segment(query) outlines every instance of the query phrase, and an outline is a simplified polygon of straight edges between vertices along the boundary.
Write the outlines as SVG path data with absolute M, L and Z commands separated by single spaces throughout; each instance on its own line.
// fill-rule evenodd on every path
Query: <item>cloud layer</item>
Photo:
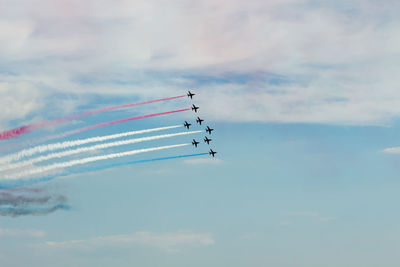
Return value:
M 0 115 L 0 127 L 10 127 L 14 119 L 31 121 L 48 109 L 59 115 L 73 112 L 79 105 L 91 101 L 86 95 L 137 95 L 145 98 L 174 95 L 190 87 L 199 92 L 197 101 L 213 119 L 234 121 L 293 122 L 308 122 L 350 124 L 386 124 L 400 115 L 399 92 L 400 27 L 399 2 L 392 0 L 381 2 L 371 0 L 329 1 L 296 0 L 248 1 L 171 1 L 52 1 L 0 1 L 0 102 L 3 111 Z M 51 104 L 57 98 L 57 105 Z

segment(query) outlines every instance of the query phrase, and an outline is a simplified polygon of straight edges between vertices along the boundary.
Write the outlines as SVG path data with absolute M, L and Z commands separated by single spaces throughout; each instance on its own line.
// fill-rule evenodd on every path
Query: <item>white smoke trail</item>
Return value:
M 151 132 L 171 129 L 180 127 L 184 127 L 181 125 L 174 125 L 176 126 L 171 126 L 148 129 L 136 131 L 133 131 L 116 134 L 104 136 L 91 137 L 91 138 L 69 141 L 60 142 L 51 144 L 37 146 L 32 148 L 22 150 L 22 151 L 8 155 L 4 157 L 0 158 L 0 164 L 2 164 L 14 161 L 19 160 L 24 157 L 28 157 L 38 153 L 42 153 L 44 152 L 51 151 L 59 149 L 64 149 L 89 143 L 98 142 L 134 135 Z
M 59 158 L 81 153 L 86 152 L 118 146 L 126 145 L 136 143 L 173 137 L 194 134 L 199 133 L 204 131 L 191 131 L 187 132 L 182 132 L 170 134 L 161 135 L 131 139 L 118 141 L 107 143 L 100 144 L 87 147 L 78 148 L 73 150 L 69 150 L 56 153 L 53 153 L 13 164 L 9 164 L 0 166 L 0 171 L 2 171 L 28 166 L 32 164 L 52 159 Z
M 76 160 L 73 160 L 65 162 L 57 163 L 50 165 L 38 167 L 37 168 L 22 172 L 12 175 L 7 175 L 0 179 L 4 181 L 7 180 L 16 180 L 22 177 L 27 176 L 31 176 L 40 173 L 54 170 L 60 168 L 64 168 L 71 167 L 76 165 L 80 165 L 97 161 L 110 159 L 128 156 L 136 154 L 148 152 L 161 150 L 180 147 L 190 145 L 190 144 L 180 144 L 165 146 L 156 147 L 143 149 L 134 150 L 123 152 L 109 154 L 98 156 L 84 158 Z

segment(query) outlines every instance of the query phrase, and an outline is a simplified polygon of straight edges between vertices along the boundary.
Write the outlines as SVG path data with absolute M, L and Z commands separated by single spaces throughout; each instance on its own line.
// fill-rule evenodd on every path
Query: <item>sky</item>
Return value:
M 197 149 L 190 144 L 193 137 L 201 141 L 205 132 L 92 151 L 85 156 L 90 157 L 136 149 L 185 143 L 189 146 L 145 153 L 62 169 L 58 176 L 50 171 L 51 180 L 8 189 L 0 189 L 0 266 L 11 266 L 257 266 L 399 266 L 397 253 L 400 248 L 400 216 L 396 211 L 399 200 L 400 122 L 400 77 L 400 2 L 364 0 L 284 0 L 126 1 L 0 0 L 0 131 L 101 108 L 186 94 L 188 89 L 196 94 L 191 101 L 188 97 L 95 114 L 31 132 L 14 139 L 0 141 L 0 157 L 27 147 L 35 147 L 40 140 L 45 144 L 176 125 L 181 127 L 152 135 L 185 132 L 183 121 L 192 123 L 190 130 L 205 130 L 194 121 L 198 114 L 213 129 L 211 147 L 202 142 Z M 88 126 L 130 117 L 187 108 L 193 104 L 200 106 L 199 114 L 188 111 L 122 123 L 82 132 L 61 139 L 42 141 L 47 137 Z M 213 158 L 208 155 L 123 165 L 123 162 L 207 152 L 210 147 L 219 153 Z M 1 183 L 10 173 L 2 172 Z M 62 161 L 53 158 L 49 164 Z

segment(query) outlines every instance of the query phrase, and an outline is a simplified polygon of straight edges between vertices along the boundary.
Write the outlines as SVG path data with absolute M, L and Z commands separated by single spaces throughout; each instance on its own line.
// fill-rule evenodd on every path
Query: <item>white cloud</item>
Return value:
M 136 232 L 131 234 L 100 236 L 87 239 L 63 241 L 48 241 L 42 244 L 49 248 L 68 249 L 95 249 L 101 247 L 126 246 L 136 244 L 159 248 L 168 252 L 178 252 L 186 246 L 205 246 L 214 244 L 214 239 L 211 234 L 206 234 L 196 233 L 189 231 L 179 231 L 170 233 L 160 234 L 149 232 Z
M 49 101 L 46 96 L 59 93 L 83 94 L 88 93 L 125 95 L 134 93 L 146 98 L 179 93 L 191 85 L 198 88 L 203 113 L 219 120 L 277 122 L 313 122 L 347 124 L 385 124 L 400 116 L 399 70 L 400 50 L 400 17 L 396 11 L 400 6 L 398 1 L 388 0 L 383 3 L 371 0 L 329 1 L 286 0 L 258 1 L 174 1 L 97 1 L 95 5 L 80 1 L 6 1 L 0 11 L 0 57 L 5 64 L 0 66 L 0 75 L 16 88 L 6 101 L 0 97 L 0 106 L 9 110 L 0 119 L 0 128 L 12 120 L 24 118 L 29 113 L 43 109 Z M 202 85 L 195 76 L 210 79 L 225 79 L 224 82 L 211 82 Z M 97 83 L 80 83 L 81 77 L 96 78 Z M 25 94 L 26 84 L 40 88 Z M 283 82 L 274 83 L 273 76 L 279 76 Z M 15 102 L 22 110 L 10 109 Z M 247 76 L 241 81 L 234 79 L 238 75 Z M 31 99 L 25 107 L 24 95 Z M 126 84 L 117 81 L 131 81 Z
M 382 151 L 383 153 L 392 154 L 400 154 L 400 147 L 391 147 L 389 148 L 383 149 Z
M 33 29 L 32 25 L 28 22 L 20 21 L 13 22 L 5 21 L 0 20 L 0 36 L 2 41 L 0 44 L 0 57 L 5 56 L 14 56 L 17 51 L 21 50 L 27 40 Z
M 23 119 L 31 112 L 40 109 L 44 103 L 43 100 L 43 94 L 38 87 L 34 84 L 27 82 L 21 81 L 9 82 L 2 80 L 2 76 L 0 73 L 0 103 L 1 107 L 0 120 L 0 127 L 5 127 L 10 120 L 17 119 Z
M 22 229 L 4 228 L 0 228 L 0 237 L 9 237 L 26 236 L 36 238 L 41 238 L 45 236 L 46 234 L 47 233 L 41 230 L 29 229 Z

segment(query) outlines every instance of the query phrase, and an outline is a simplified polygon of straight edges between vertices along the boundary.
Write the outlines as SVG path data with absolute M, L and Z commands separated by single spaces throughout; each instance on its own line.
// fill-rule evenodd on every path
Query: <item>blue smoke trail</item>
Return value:
M 197 154 L 192 154 L 175 156 L 165 157 L 149 159 L 140 160 L 124 162 L 119 162 L 107 165 L 98 166 L 90 168 L 89 168 L 82 172 L 87 172 L 101 170 L 119 166 L 135 164 L 141 163 L 158 161 L 165 160 L 181 158 L 198 156 L 205 155 L 209 154 L 207 153 L 201 153 Z M 80 173 L 81 171 L 77 172 L 75 173 Z
M 164 157 L 148 159 L 131 161 L 123 162 L 119 162 L 106 165 L 102 165 L 94 167 L 90 167 L 84 170 L 73 171 L 69 171 L 62 173 L 43 177 L 34 179 L 14 181 L 10 182 L 0 182 L 0 189 L 4 189 L 17 187 L 29 185 L 41 182 L 46 182 L 58 177 L 62 177 L 74 174 L 78 174 L 100 170 L 107 169 L 120 166 L 127 165 L 158 161 L 190 157 L 200 156 L 204 155 L 208 155 L 208 153 L 198 153 L 196 154 L 192 154 Z

